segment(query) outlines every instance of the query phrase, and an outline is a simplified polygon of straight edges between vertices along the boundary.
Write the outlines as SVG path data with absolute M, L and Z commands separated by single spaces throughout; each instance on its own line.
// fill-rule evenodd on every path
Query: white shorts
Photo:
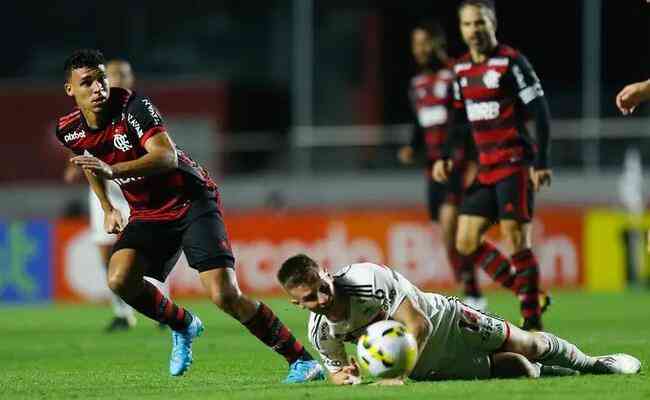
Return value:
M 117 240 L 117 235 L 107 233 L 104 228 L 104 213 L 98 198 L 90 188 L 89 193 L 89 207 L 90 221 L 93 241 L 98 245 L 112 245 Z M 129 205 L 124 197 L 120 188 L 114 181 L 105 180 L 107 196 L 113 207 L 119 210 L 125 223 L 128 221 L 130 213 Z
M 434 331 L 410 377 L 417 380 L 476 379 L 486 379 L 491 377 L 491 355 L 501 348 L 510 335 L 510 328 L 505 320 L 483 313 L 472 308 L 455 299 L 450 299 L 446 309 L 431 319 L 434 324 Z

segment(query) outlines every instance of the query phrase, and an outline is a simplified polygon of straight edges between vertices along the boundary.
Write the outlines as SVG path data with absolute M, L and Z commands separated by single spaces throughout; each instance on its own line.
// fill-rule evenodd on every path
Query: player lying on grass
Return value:
M 640 370 L 640 361 L 630 355 L 618 354 L 594 357 L 585 354 L 573 344 L 548 332 L 527 332 L 504 320 L 475 310 L 456 299 L 421 291 L 400 274 L 387 267 L 369 263 L 348 265 L 331 274 L 306 255 L 301 254 L 288 259 L 282 265 L 277 277 L 293 304 L 311 311 L 308 327 L 309 340 L 320 354 L 334 384 L 354 384 L 362 382 L 356 362 L 347 358 L 343 342 L 355 342 L 369 325 L 380 320 L 392 319 L 403 323 L 414 336 L 418 344 L 418 359 L 412 371 L 408 371 L 405 375 L 415 380 L 465 379 L 481 379 L 503 377 L 538 377 L 542 375 L 562 375 L 582 373 L 607 374 L 634 374 Z M 403 379 L 381 382 L 401 384 Z

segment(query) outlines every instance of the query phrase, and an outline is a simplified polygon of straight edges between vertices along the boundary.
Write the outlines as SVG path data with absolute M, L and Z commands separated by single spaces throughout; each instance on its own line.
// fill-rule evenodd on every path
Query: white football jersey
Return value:
M 346 266 L 333 274 L 335 291 L 344 292 L 350 297 L 350 315 L 345 321 L 331 322 L 323 315 L 311 313 L 308 326 L 309 340 L 319 353 L 326 368 L 332 373 L 337 372 L 344 365 L 348 365 L 344 342 L 355 342 L 364 332 L 366 327 L 374 322 L 392 318 L 403 301 L 408 298 L 412 303 L 420 308 L 433 324 L 432 339 L 444 319 L 445 311 L 450 309 L 450 300 L 441 295 L 422 292 L 399 273 L 387 267 L 371 263 L 359 263 Z M 447 333 L 449 329 L 441 329 Z

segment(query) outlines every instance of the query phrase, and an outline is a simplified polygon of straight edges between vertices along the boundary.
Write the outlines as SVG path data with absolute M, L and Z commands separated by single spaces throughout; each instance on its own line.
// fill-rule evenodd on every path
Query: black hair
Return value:
M 493 0 L 463 0 L 460 4 L 458 8 L 458 13 L 464 8 L 468 6 L 473 6 L 481 8 L 487 8 L 490 12 L 490 17 L 495 27 L 497 26 L 496 8 Z
M 419 22 L 414 26 L 413 31 L 418 30 L 422 30 L 428 34 L 438 50 L 435 50 L 431 56 L 427 65 L 425 68 L 435 71 L 445 67 L 447 60 L 446 54 L 447 46 L 447 37 L 444 29 L 438 20 L 432 19 L 428 19 Z M 422 66 L 418 66 L 418 68 L 422 68 Z
M 318 264 L 311 258 L 304 254 L 298 254 L 286 260 L 282 265 L 277 274 L 277 278 L 283 287 L 293 287 L 305 283 L 311 283 L 318 274 Z
M 414 26 L 413 30 L 419 29 L 424 31 L 428 33 L 432 39 L 436 40 L 440 43 L 442 48 L 446 50 L 447 44 L 447 37 L 445 31 L 439 21 L 432 19 L 421 21 Z
M 64 77 L 66 82 L 69 80 L 72 70 L 85 67 L 92 68 L 97 68 L 101 65 L 106 63 L 104 56 L 99 50 L 91 49 L 78 49 L 73 52 L 66 60 L 64 64 Z

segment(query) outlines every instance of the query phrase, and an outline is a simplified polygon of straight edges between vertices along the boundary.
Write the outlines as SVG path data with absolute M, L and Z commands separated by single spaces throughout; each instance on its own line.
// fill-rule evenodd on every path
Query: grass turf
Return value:
M 105 334 L 102 329 L 110 317 L 110 311 L 106 306 L 80 305 L 61 305 L 0 308 L 0 399 L 127 399 L 131 398 L 208 399 L 345 399 L 498 399 L 650 399 L 650 384 L 645 371 L 637 376 L 587 376 L 526 380 L 457 381 L 407 384 L 401 387 L 380 387 L 365 385 L 354 387 L 336 387 L 323 382 L 289 386 L 280 383 L 287 371 L 286 361 L 267 349 L 240 326 L 207 303 L 188 303 L 189 307 L 200 315 L 206 326 L 205 334 L 194 344 L 194 364 L 185 377 L 173 378 L 168 375 L 168 359 L 171 342 L 168 331 L 161 331 L 151 322 L 140 316 L 138 327 L 128 332 Z M 555 293 L 554 303 L 545 320 L 547 329 L 573 342 L 590 354 L 628 352 L 640 358 L 645 369 L 650 361 L 650 292 L 629 292 L 622 294 L 593 294 L 577 292 Z M 275 299 L 267 302 L 305 344 L 306 313 L 292 307 L 284 300 Z M 490 294 L 490 310 L 517 322 L 517 311 L 514 299 L 506 293 Z

